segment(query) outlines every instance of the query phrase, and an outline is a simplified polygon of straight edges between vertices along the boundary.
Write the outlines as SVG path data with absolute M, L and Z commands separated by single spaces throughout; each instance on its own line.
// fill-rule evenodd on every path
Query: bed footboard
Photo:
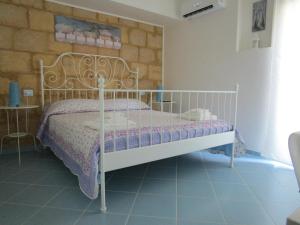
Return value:
M 101 175 L 101 211 L 106 211 L 105 194 L 105 172 L 180 155 L 227 144 L 232 144 L 232 152 L 230 160 L 230 166 L 233 167 L 234 160 L 236 120 L 237 120 L 237 103 L 239 86 L 237 85 L 235 91 L 198 91 L 176 90 L 131 90 L 105 89 L 104 86 L 105 81 L 102 77 L 99 81 L 100 119 L 99 129 L 101 146 L 100 152 L 99 167 Z M 111 148 L 107 151 L 105 143 L 106 128 L 108 127 L 104 116 L 105 112 L 104 99 L 110 99 L 114 106 L 110 113 L 111 115 L 118 114 L 118 107 L 116 101 L 121 97 L 127 104 L 124 113 L 127 118 L 127 123 L 123 129 L 123 136 L 125 135 L 126 145 L 125 149 L 130 149 L 127 151 L 119 151 L 117 138 L 119 130 L 115 127 L 109 131 L 113 137 Z M 140 105 L 136 111 L 136 115 L 138 122 L 133 132 L 130 126 L 129 114 L 132 109 L 129 103 L 130 99 L 137 99 Z M 159 111 L 162 113 L 169 113 L 172 119 L 165 124 L 160 126 L 156 123 L 154 119 L 156 111 L 153 108 L 154 104 L 159 104 Z M 177 122 L 183 120 L 189 121 L 195 132 L 191 135 L 189 132 L 190 126 L 179 126 Z M 150 107 L 149 111 L 145 117 L 143 107 L 145 101 Z M 134 147 L 130 146 L 133 135 L 139 143 Z M 198 125 L 203 129 L 202 134 L 198 136 L 196 134 Z M 155 101 L 158 95 L 164 99 L 169 99 L 165 102 L 161 101 L 159 102 Z M 148 137 L 149 140 L 145 143 L 144 138 Z M 168 108 L 166 108 L 164 103 L 169 103 Z

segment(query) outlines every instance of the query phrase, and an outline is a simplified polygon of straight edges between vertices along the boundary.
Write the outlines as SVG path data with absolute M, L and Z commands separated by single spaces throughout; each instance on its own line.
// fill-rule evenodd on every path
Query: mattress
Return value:
M 77 113 L 66 113 L 49 116 L 46 126 L 40 134 L 41 141 L 46 145 L 50 146 L 52 150 L 65 164 L 72 172 L 78 176 L 80 188 L 89 198 L 94 199 L 98 196 L 98 160 L 100 144 L 99 141 L 99 131 L 88 126 L 86 126 L 87 122 L 95 121 L 99 121 L 99 112 L 81 112 Z M 105 132 L 105 152 L 120 151 L 132 149 L 141 146 L 147 146 L 151 144 L 157 144 L 184 139 L 204 136 L 205 135 L 226 132 L 232 130 L 232 126 L 224 121 L 220 120 L 192 121 L 180 119 L 177 114 L 148 110 L 132 110 L 123 113 L 129 120 L 134 122 L 135 126 L 128 130 L 124 129 L 112 130 Z

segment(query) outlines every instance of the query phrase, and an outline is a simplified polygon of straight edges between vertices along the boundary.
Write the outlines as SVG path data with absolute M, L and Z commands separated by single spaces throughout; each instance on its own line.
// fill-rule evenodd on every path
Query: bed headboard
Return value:
M 85 54 L 79 53 L 67 52 L 60 54 L 52 65 L 44 65 L 43 60 L 40 60 L 41 88 L 42 107 L 43 109 L 45 104 L 64 99 L 77 98 L 98 98 L 98 78 L 105 78 L 105 88 L 122 89 L 138 89 L 138 70 L 132 71 L 124 59 L 119 57 Z

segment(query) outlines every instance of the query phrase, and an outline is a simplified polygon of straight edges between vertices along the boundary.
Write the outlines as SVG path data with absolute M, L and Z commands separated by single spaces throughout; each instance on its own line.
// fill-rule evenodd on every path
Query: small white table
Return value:
M 7 135 L 4 135 L 1 139 L 1 148 L 0 152 L 2 155 L 3 142 L 5 138 L 17 138 L 18 153 L 19 161 L 19 166 L 21 163 L 20 144 L 20 139 L 21 137 L 30 136 L 33 138 L 34 148 L 36 151 L 36 143 L 35 136 L 29 133 L 28 130 L 28 125 L 29 121 L 28 112 L 29 110 L 38 108 L 40 106 L 36 105 L 22 105 L 18 107 L 0 106 L 0 110 L 4 110 L 6 111 L 7 119 Z M 26 111 L 25 112 L 25 131 L 21 132 L 20 130 L 19 123 L 19 111 L 21 111 L 22 110 Z M 12 112 L 15 111 L 16 119 L 16 132 L 11 132 L 10 123 L 10 113 Z

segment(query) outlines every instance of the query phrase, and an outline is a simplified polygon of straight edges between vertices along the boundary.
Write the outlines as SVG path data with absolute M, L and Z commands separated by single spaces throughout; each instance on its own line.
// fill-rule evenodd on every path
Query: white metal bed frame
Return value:
M 149 162 L 185 154 L 218 146 L 232 143 L 233 145 L 230 164 L 233 168 L 235 145 L 234 147 L 236 124 L 238 91 L 239 87 L 237 84 L 235 90 L 231 91 L 209 91 L 187 90 L 138 90 L 139 71 L 131 71 L 125 60 L 119 57 L 84 54 L 67 52 L 60 55 L 52 65 L 44 65 L 40 59 L 42 109 L 48 103 L 59 100 L 71 98 L 99 98 L 100 104 L 99 112 L 100 116 L 99 132 L 100 138 L 100 149 L 99 164 L 101 196 L 101 211 L 106 212 L 105 183 L 105 172 Z M 185 139 L 181 139 L 181 130 L 179 140 L 173 142 L 171 134 L 171 142 L 163 143 L 163 131 L 161 128 L 160 135 L 161 140 L 159 144 L 152 144 L 152 133 L 150 136 L 150 145 L 146 146 L 141 146 L 142 129 L 139 126 L 139 147 L 128 150 L 120 151 L 116 151 L 116 139 L 114 138 L 112 152 L 105 152 L 105 143 L 104 139 L 105 135 L 104 102 L 106 98 L 114 99 L 121 97 L 128 99 L 135 98 L 141 100 L 143 95 L 147 94 L 150 95 L 149 103 L 152 108 L 153 98 L 159 92 L 173 102 L 175 98 L 179 103 L 179 107 L 174 107 L 171 103 L 168 112 L 178 112 L 180 117 L 182 111 L 194 107 L 204 106 L 212 111 L 220 118 L 233 124 L 233 129 L 227 132 L 214 134 L 210 131 L 209 135 Z M 128 122 L 127 125 L 127 149 L 128 147 L 129 133 Z M 160 106 L 160 110 L 163 111 L 163 101 Z M 150 121 L 152 129 L 152 110 Z M 112 87 L 112 89 L 104 88 L 106 87 Z M 129 110 L 127 105 L 127 116 Z M 171 123 L 172 130 L 175 129 Z

